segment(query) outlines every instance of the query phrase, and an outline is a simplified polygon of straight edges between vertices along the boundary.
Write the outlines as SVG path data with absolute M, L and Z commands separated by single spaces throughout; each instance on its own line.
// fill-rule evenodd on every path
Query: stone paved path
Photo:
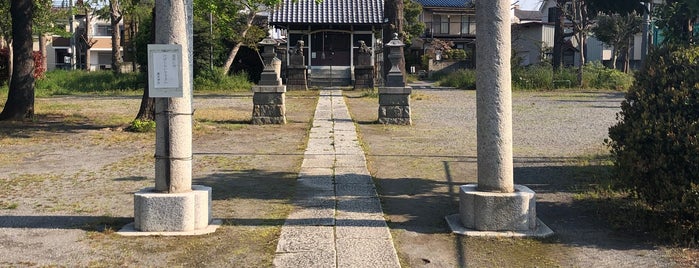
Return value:
M 400 267 L 390 232 L 386 224 L 379 199 L 367 168 L 363 150 L 359 145 L 355 128 L 340 90 L 326 90 L 321 92 L 303 161 L 296 185 L 295 209 L 289 216 L 282 229 L 274 261 L 275 267 Z

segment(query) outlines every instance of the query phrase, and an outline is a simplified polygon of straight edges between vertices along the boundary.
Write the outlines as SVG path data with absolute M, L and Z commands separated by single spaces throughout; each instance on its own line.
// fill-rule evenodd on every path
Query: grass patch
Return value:
M 248 74 L 244 72 L 241 72 L 237 74 L 227 75 L 224 73 L 222 68 L 215 68 L 212 70 L 206 70 L 201 72 L 201 74 L 194 78 L 194 86 L 196 91 L 199 92 L 203 91 L 210 92 L 249 92 L 253 85 L 248 79 Z
M 54 174 L 22 174 L 6 180 L 0 180 L 0 189 L 10 190 L 11 191 L 20 190 L 25 188 L 29 186 L 38 184 L 48 180 L 55 180 L 59 178 L 59 176 Z
M 17 209 L 19 205 L 17 203 L 13 202 L 11 202 L 0 200 L 0 209 L 5 210 L 12 210 Z
M 144 86 L 145 77 L 139 73 L 124 73 L 118 75 L 111 71 L 97 71 L 87 72 L 79 70 L 70 71 L 66 70 L 55 70 L 46 73 L 45 77 L 37 80 L 35 86 L 35 97 L 45 97 L 59 95 L 100 95 L 109 96 L 132 95 L 141 95 Z
M 214 156 L 205 156 L 196 159 L 195 164 L 195 169 L 200 169 L 205 168 L 217 170 L 229 170 L 227 171 L 236 170 L 244 170 L 249 169 L 252 167 L 246 163 L 250 161 L 241 157 Z

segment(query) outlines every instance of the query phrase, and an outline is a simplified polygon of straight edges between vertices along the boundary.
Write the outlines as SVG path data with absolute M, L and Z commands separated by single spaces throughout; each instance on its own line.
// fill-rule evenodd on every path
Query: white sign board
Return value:
M 149 96 L 153 98 L 180 98 L 184 96 L 183 87 L 182 54 L 182 46 L 178 44 L 148 44 L 148 66 Z

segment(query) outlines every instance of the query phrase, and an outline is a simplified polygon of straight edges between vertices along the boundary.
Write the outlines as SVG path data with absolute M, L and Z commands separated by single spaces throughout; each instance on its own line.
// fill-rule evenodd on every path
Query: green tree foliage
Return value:
M 616 177 L 657 213 L 661 213 L 666 221 L 652 227 L 678 242 L 696 243 L 699 239 L 699 168 L 699 91 L 699 47 L 683 48 L 677 49 L 673 45 L 650 53 L 645 67 L 637 73 L 636 82 L 627 94 L 621 106 L 622 110 L 618 115 L 620 121 L 609 130 L 611 152 L 615 162 Z
M 694 28 L 694 24 L 698 22 L 699 18 L 699 1 L 693 0 L 667 0 L 665 4 L 658 9 L 655 15 L 658 19 L 657 24 L 665 37 L 664 42 L 667 44 L 681 45 L 685 46 L 698 44 L 699 36 L 699 30 Z
M 246 0 L 224 1 L 194 0 L 195 31 L 197 35 L 202 34 L 203 22 L 208 22 L 212 24 L 213 28 L 212 33 L 203 34 L 220 42 L 222 41 L 225 48 L 225 58 L 220 61 L 225 73 L 229 71 L 234 60 L 241 46 L 248 46 L 256 50 L 256 43 L 266 36 L 266 29 L 261 25 L 255 25 L 255 16 L 258 12 L 266 10 L 270 7 L 280 4 L 282 0 Z M 207 47 L 205 57 L 208 63 L 208 53 L 211 49 Z M 205 32 L 209 32 L 208 28 Z
M 612 60 L 612 68 L 616 70 L 616 61 L 619 56 L 623 56 L 626 63 L 623 70 L 627 72 L 628 70 L 628 66 L 629 54 L 633 40 L 634 35 L 641 31 L 642 19 L 634 12 L 633 12 L 622 15 L 618 14 L 606 15 L 604 14 L 597 17 L 597 24 L 591 29 L 597 39 L 606 44 L 613 47 Z
M 403 0 L 404 7 L 403 11 L 405 23 L 404 26 L 403 33 L 406 46 L 408 47 L 412 44 L 412 39 L 420 36 L 424 33 L 425 29 L 425 25 L 420 19 L 420 15 L 422 11 L 422 6 L 418 3 L 412 0 Z

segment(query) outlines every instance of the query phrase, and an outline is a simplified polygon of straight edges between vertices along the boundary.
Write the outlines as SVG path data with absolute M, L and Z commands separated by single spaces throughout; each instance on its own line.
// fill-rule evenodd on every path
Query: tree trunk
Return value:
M 85 67 L 88 72 L 91 71 L 91 60 L 90 51 L 93 44 L 91 41 L 91 38 L 93 34 L 92 31 L 91 23 L 92 17 L 88 8 L 85 8 L 85 15 L 86 25 L 85 36 L 83 37 L 83 41 L 85 44 Z
M 137 32 L 138 26 L 138 24 L 136 20 L 132 18 L 130 21 L 129 34 L 129 38 L 128 42 L 131 47 L 131 60 L 132 70 L 135 72 L 137 69 L 137 61 L 136 57 L 137 49 L 134 39 L 135 36 Z
M 578 41 L 579 57 L 579 63 L 577 77 L 578 86 L 581 87 L 583 86 L 583 76 L 585 61 L 585 36 L 583 32 L 580 32 L 577 36 Z
M 612 48 L 612 56 L 611 69 L 617 70 L 616 69 L 616 62 L 618 58 L 619 48 L 618 50 L 616 46 Z
M 388 23 L 385 23 L 383 29 L 383 43 L 384 47 L 392 40 L 394 33 L 398 33 L 401 40 L 402 40 L 404 35 L 403 32 L 404 17 L 403 12 L 404 7 L 403 0 L 384 0 L 384 13 Z M 383 74 L 384 80 L 391 68 L 391 63 L 388 57 L 389 53 L 386 49 L 383 53 Z M 402 56 L 397 64 L 403 74 L 405 74 L 405 58 Z M 400 47 L 400 54 L 404 55 L 403 51 L 404 47 Z M 404 83 L 405 81 L 405 75 L 404 77 Z
M 14 50 L 12 57 L 14 57 L 13 64 L 17 65 L 13 67 L 12 78 L 10 84 L 7 102 L 0 116 L 0 120 L 20 120 L 29 119 L 34 116 L 34 68 L 32 30 L 32 21 L 33 11 L 32 0 L 12 0 L 10 10 L 12 21 L 12 31 L 13 39 L 12 46 Z
M 141 70 L 144 74 L 145 80 L 145 85 L 140 106 L 139 111 L 134 120 L 143 120 L 141 121 L 150 120 L 155 120 L 155 99 L 149 97 L 149 82 L 147 78 L 148 76 L 148 70 L 147 66 L 141 66 Z M 155 43 L 156 21 L 156 10 L 154 6 L 151 15 L 151 19 L 152 17 L 150 28 L 150 39 L 149 43 Z
M 47 69 L 47 38 L 46 34 L 40 32 L 39 37 L 39 49 L 41 56 L 41 63 L 40 61 L 41 66 L 39 66 L 41 70 L 46 71 Z
M 112 29 L 112 70 L 117 74 L 121 74 L 122 71 L 121 68 L 123 61 L 121 54 L 121 40 L 120 23 L 122 19 L 122 14 L 120 13 L 119 0 L 110 0 L 110 17 Z
M 242 45 L 242 41 L 245 37 L 253 22 L 255 14 L 251 9 L 250 12 L 246 20 L 246 26 L 242 33 L 241 32 L 240 39 L 241 41 L 236 43 L 236 44 L 231 50 L 226 61 L 225 62 L 223 68 L 224 74 L 228 74 L 228 72 L 229 72 L 233 62 L 239 50 Z
M 14 44 L 13 40 L 10 40 L 8 45 L 8 85 L 11 84 L 13 72 L 14 70 L 14 50 L 13 48 Z
M 561 7 L 565 2 L 565 0 L 557 0 L 556 14 L 555 15 L 556 17 L 554 27 L 554 38 L 552 61 L 552 66 L 554 71 L 560 70 L 563 60 L 563 51 L 562 47 L 564 44 L 564 33 L 563 22 L 565 21 L 565 17 Z
M 624 73 L 628 73 L 630 70 L 630 62 L 631 48 L 631 44 L 629 44 L 625 49 L 624 66 L 623 71 Z

